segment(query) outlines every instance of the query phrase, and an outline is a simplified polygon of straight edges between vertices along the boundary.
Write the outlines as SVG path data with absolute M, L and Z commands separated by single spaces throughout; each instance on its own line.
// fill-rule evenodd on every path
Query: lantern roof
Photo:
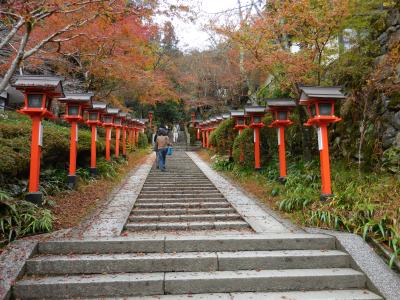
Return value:
M 294 100 L 290 98 L 274 98 L 272 99 L 266 99 L 267 105 L 267 109 L 271 107 L 283 107 L 287 108 L 288 107 L 292 108 L 296 107 L 296 104 Z
M 127 112 L 119 112 L 118 116 L 122 118 L 127 118 L 128 114 Z
M 113 115 L 117 115 L 120 111 L 121 110 L 117 108 L 107 107 L 106 112 L 108 114 Z
M 322 99 L 333 100 L 344 99 L 345 95 L 341 92 L 342 88 L 341 86 L 330 87 L 308 86 L 302 86 L 304 87 L 300 87 L 300 88 L 302 92 L 300 99 L 300 104 L 305 104 L 307 101 L 315 99 Z
M 223 119 L 230 119 L 231 115 L 230 113 L 226 113 L 222 115 Z
M 231 111 L 230 113 L 231 117 L 244 117 L 244 111 L 240 110 L 240 111 L 238 110 L 236 111 Z
M 76 93 L 78 94 L 65 94 L 65 96 L 61 98 L 58 98 L 58 102 L 59 101 L 63 103 L 68 103 L 68 102 L 80 104 L 85 105 L 89 105 L 92 103 L 92 99 L 94 95 L 93 93 L 84 93 L 86 94 L 80 93 Z
M 92 101 L 92 109 L 95 110 L 105 111 L 107 108 L 107 104 L 102 102 L 96 101 Z
M 218 121 L 220 121 L 224 119 L 222 115 L 218 116 L 217 116 L 214 118 Z
M 245 113 L 247 114 L 251 113 L 249 114 L 256 113 L 264 113 L 266 109 L 265 108 L 264 106 L 248 106 L 246 107 L 245 108 Z
M 16 81 L 13 85 L 16 89 L 21 90 L 32 89 L 36 89 L 51 90 L 54 96 L 64 97 L 64 92 L 62 84 L 62 80 L 64 80 L 64 78 L 56 76 L 32 75 L 26 75 L 22 76 L 18 76 Z

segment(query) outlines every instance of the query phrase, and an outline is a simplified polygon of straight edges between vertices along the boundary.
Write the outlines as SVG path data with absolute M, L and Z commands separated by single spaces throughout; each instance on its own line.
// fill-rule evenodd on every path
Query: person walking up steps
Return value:
M 166 169 L 165 170 L 166 157 L 168 149 L 168 148 L 171 144 L 166 130 L 160 130 L 160 131 L 157 137 L 156 142 L 158 151 L 159 169 L 164 172 Z
M 172 133 L 173 131 L 173 141 L 175 144 L 178 140 L 178 136 L 179 132 L 178 125 L 174 125 L 173 128 Z

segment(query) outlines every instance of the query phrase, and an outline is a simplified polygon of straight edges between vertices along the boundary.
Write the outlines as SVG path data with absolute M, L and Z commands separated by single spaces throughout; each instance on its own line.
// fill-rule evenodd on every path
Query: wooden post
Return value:
M 106 160 L 109 161 L 110 161 L 111 157 L 110 150 L 111 134 L 111 128 L 110 126 L 106 126 Z
M 29 184 L 29 193 L 35 193 L 39 192 L 40 167 L 41 149 L 40 150 L 41 144 L 41 117 L 37 115 L 31 117 L 32 121 L 32 126 L 31 149 L 30 171 Z
M 254 130 L 254 147 L 255 165 L 255 169 L 258 170 L 261 168 L 260 151 L 260 129 L 259 127 L 255 127 Z
M 284 126 L 280 126 L 278 129 L 278 139 L 279 153 L 280 173 L 280 178 L 278 178 L 282 181 L 284 181 L 287 175 L 286 160 L 285 140 L 285 128 Z
M 320 124 L 318 136 L 319 141 L 320 159 L 321 176 L 322 184 L 322 196 L 328 196 L 332 195 L 331 183 L 330 168 L 329 148 L 328 139 L 328 132 L 326 124 Z
M 76 169 L 77 149 L 77 143 L 78 135 L 77 131 L 78 129 L 77 121 L 70 121 L 71 126 L 70 133 L 70 163 L 69 167 L 68 184 L 70 188 L 74 187 L 76 183 Z
M 116 131 L 115 138 L 115 156 L 118 160 L 119 157 L 119 153 L 120 139 L 120 128 L 118 127 L 114 130 Z
M 90 173 L 93 175 L 97 174 L 96 173 L 96 165 L 97 155 L 96 150 L 97 132 L 97 127 L 96 125 L 92 125 L 91 128 L 91 158 Z
M 126 157 L 126 136 L 127 138 L 126 131 L 126 127 L 124 126 L 122 130 L 123 130 L 122 133 L 122 154 L 125 159 Z

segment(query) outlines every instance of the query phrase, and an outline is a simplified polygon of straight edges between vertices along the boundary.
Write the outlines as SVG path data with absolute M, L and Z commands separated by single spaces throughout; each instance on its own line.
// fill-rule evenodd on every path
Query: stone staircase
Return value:
M 250 231 L 250 227 L 235 210 L 219 191 L 184 152 L 180 151 L 176 151 L 173 155 L 167 158 L 167 172 L 162 172 L 157 169 L 153 168 L 149 175 L 137 200 L 126 225 L 126 229 L 132 231 L 159 230 L 208 230 L 212 229 L 231 230 L 240 230 L 242 229 Z
M 335 248 L 335 239 L 326 235 L 296 234 L 277 234 L 263 235 L 251 234 L 240 236 L 210 236 L 131 238 L 116 238 L 81 240 L 47 241 L 39 244 L 37 255 L 26 262 L 26 276 L 15 284 L 13 297 L 24 299 L 89 298 L 147 296 L 159 295 L 155 299 L 163 299 L 162 295 L 178 295 L 189 294 L 188 299 L 194 298 L 191 294 L 200 294 L 197 299 L 382 299 L 366 289 L 366 276 L 350 267 L 350 257 Z M 186 299 L 182 297 L 165 299 Z
M 177 300 L 183 299 L 212 300 L 241 300 L 254 299 L 281 300 L 286 299 L 323 300 L 377 300 L 382 298 L 367 289 L 367 277 L 361 272 L 353 268 L 351 257 L 346 253 L 337 249 L 335 237 L 326 235 L 302 233 L 256 233 L 248 226 L 208 179 L 184 153 L 178 151 L 168 158 L 167 166 L 168 172 L 151 171 L 128 220 L 125 233 L 116 237 L 94 237 L 83 239 L 64 239 L 39 242 L 34 256 L 26 261 L 24 275 L 14 284 L 12 297 L 16 299 L 108 299 L 122 298 L 148 300 L 152 299 Z M 217 230 L 224 228 L 228 231 Z

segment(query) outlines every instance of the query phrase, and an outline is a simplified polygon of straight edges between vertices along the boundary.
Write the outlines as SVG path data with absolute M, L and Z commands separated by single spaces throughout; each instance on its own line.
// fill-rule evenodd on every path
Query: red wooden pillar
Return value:
M 284 180 L 285 179 L 287 175 L 286 160 L 285 138 L 285 127 L 281 126 L 278 129 L 278 141 L 279 153 L 280 173 L 280 180 Z
M 126 128 L 127 127 L 123 126 L 122 137 L 122 154 L 125 159 L 126 157 L 126 148 L 127 150 L 126 139 L 127 135 L 126 132 Z
M 69 170 L 69 174 L 68 179 L 69 177 L 69 183 L 70 187 L 74 186 L 76 182 L 76 170 L 77 150 L 78 128 L 77 121 L 71 121 L 70 124 L 71 124 L 70 135 L 70 157 Z
M 111 140 L 111 135 L 112 127 L 110 126 L 106 126 L 106 160 L 109 161 L 111 160 L 110 146 Z
M 32 122 L 32 128 L 31 149 L 30 172 L 29 183 L 29 187 L 28 189 L 29 193 L 38 193 L 39 191 L 40 168 L 41 148 L 41 130 L 42 132 L 41 117 L 39 116 L 31 116 Z
M 97 140 L 97 126 L 95 125 L 91 125 L 91 157 L 90 172 L 93 176 L 96 172 L 97 158 L 96 144 Z
M 116 131 L 115 138 L 115 157 L 118 158 L 119 158 L 120 142 L 120 127 L 116 127 L 115 130 Z
M 260 129 L 259 127 L 255 127 L 254 130 L 254 149 L 255 165 L 255 169 L 258 170 L 261 168 L 261 164 L 260 145 Z
M 320 166 L 321 170 L 322 190 L 322 194 L 325 195 L 331 195 L 332 193 L 331 185 L 330 166 L 329 150 L 328 135 L 327 124 L 321 124 L 319 128 L 317 129 L 321 132 L 319 132 L 319 137 L 321 145 L 320 146 Z

